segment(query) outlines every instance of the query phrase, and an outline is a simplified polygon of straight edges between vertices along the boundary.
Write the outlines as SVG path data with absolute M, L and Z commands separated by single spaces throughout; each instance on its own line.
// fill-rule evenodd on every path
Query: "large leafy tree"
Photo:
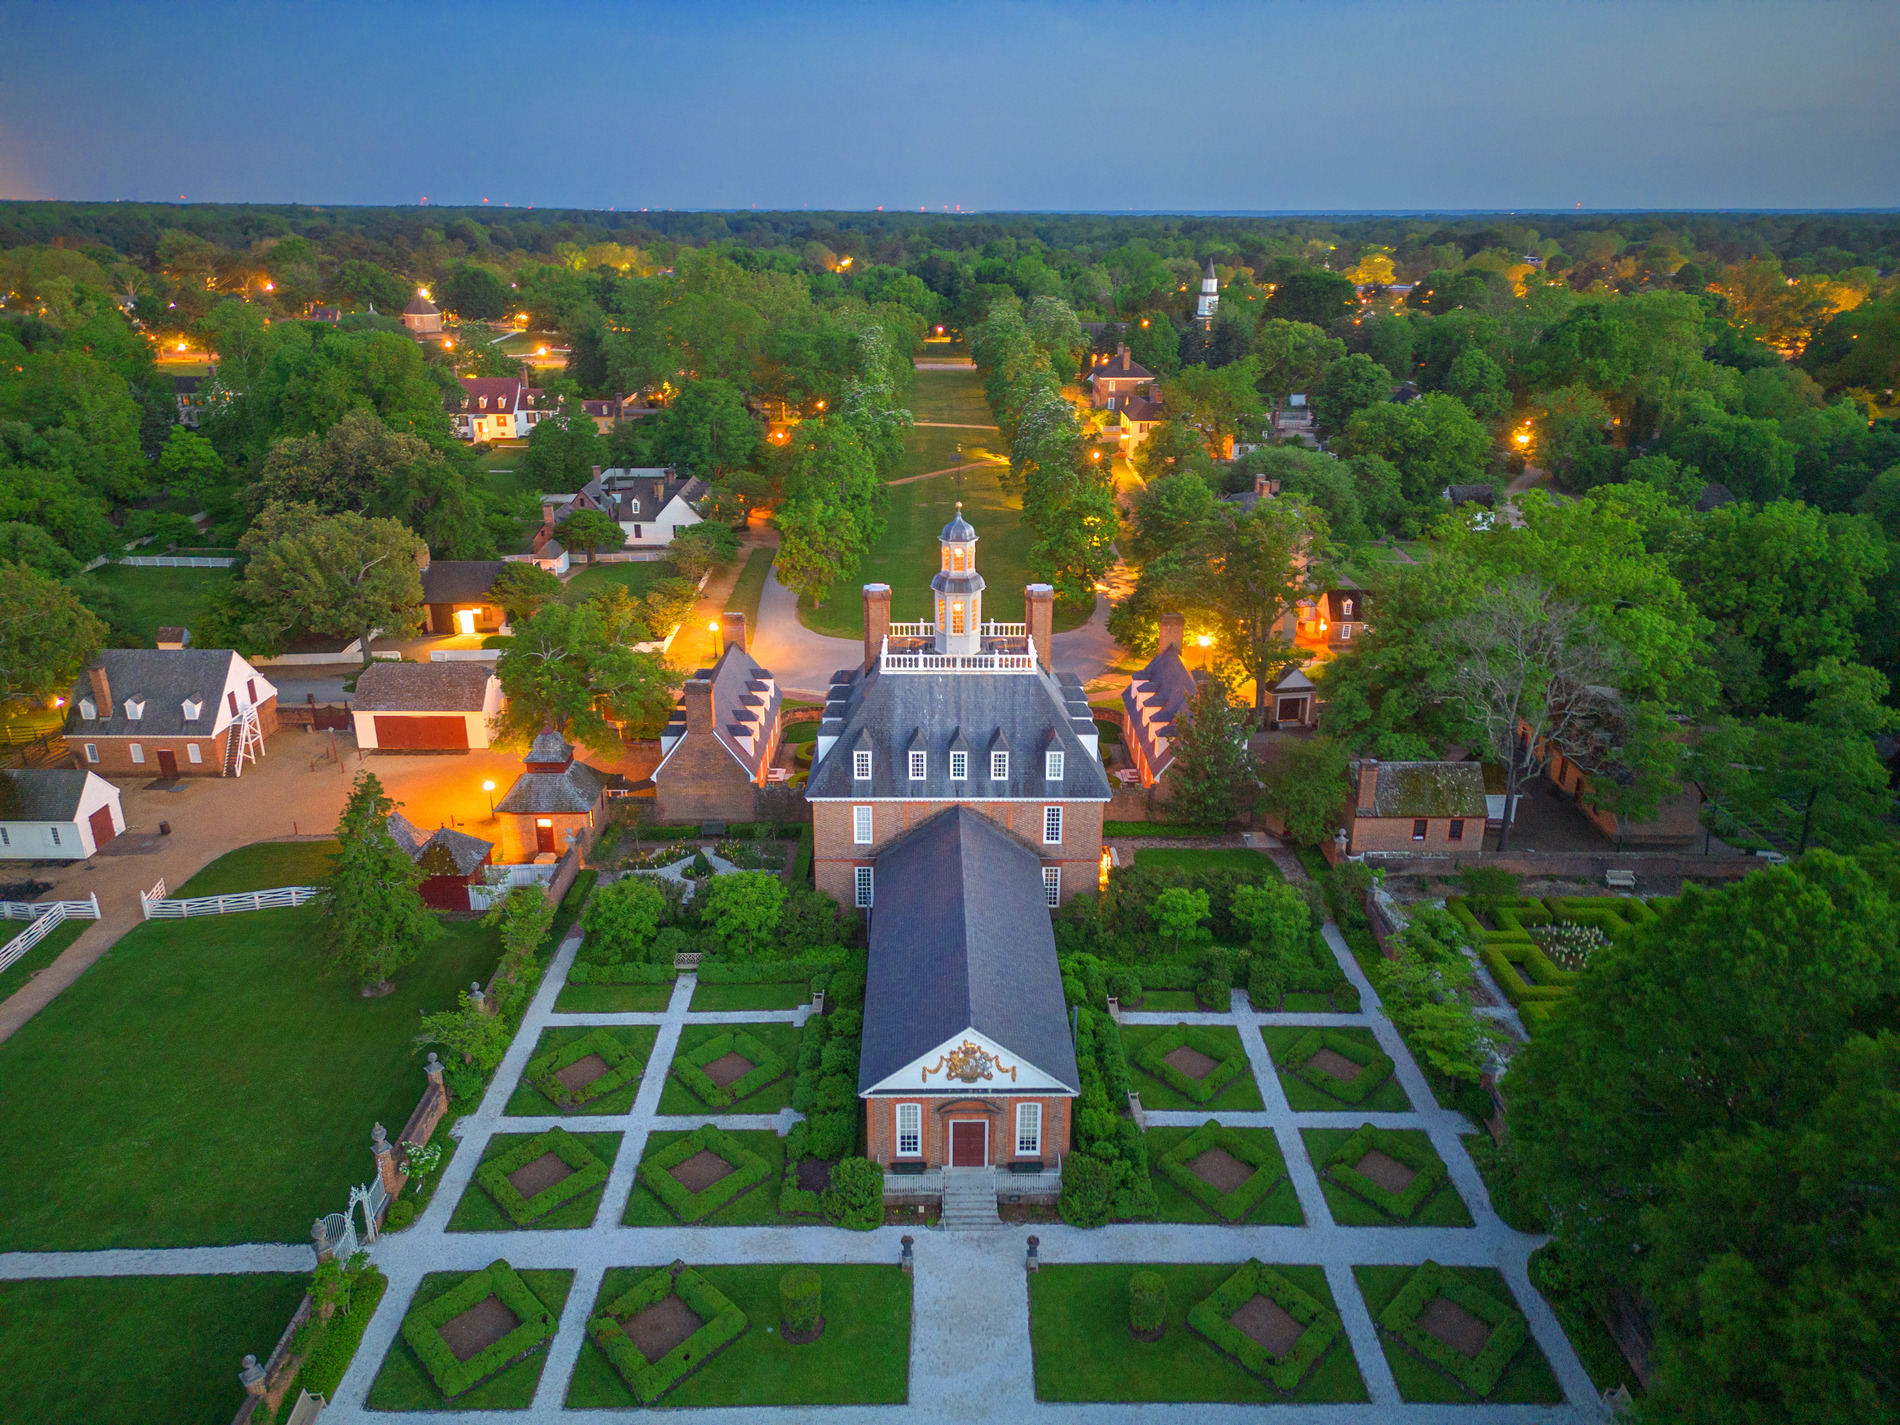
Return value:
M 82 605 L 74 593 L 56 580 L 22 564 L 0 561 L 0 584 L 5 584 L 6 596 L 0 600 L 0 701 L 13 696 L 41 697 L 65 690 L 101 645 L 107 633 L 106 625 Z
M 579 507 L 567 515 L 555 528 L 556 537 L 569 549 L 584 549 L 590 566 L 594 563 L 597 549 L 619 549 L 625 542 L 625 534 L 618 522 L 599 510 Z
M 1324 329 L 1340 317 L 1353 315 L 1358 310 L 1358 297 L 1355 284 L 1345 276 L 1313 268 L 1301 267 L 1283 276 L 1276 284 L 1266 304 L 1266 318 L 1310 324 Z
M 1403 405 L 1389 402 L 1365 406 L 1350 417 L 1336 447 L 1348 456 L 1376 456 L 1390 463 L 1399 473 L 1403 496 L 1417 509 L 1442 509 L 1441 492 L 1451 484 L 1483 481 L 1492 446 L 1490 433 L 1455 396 L 1435 392 Z
M 713 480 L 750 463 L 762 438 L 758 423 L 746 408 L 739 388 L 728 380 L 702 379 L 690 382 L 661 415 L 650 418 L 655 426 L 651 447 L 654 458 L 665 464 L 680 466 Z
M 681 679 L 656 657 L 629 649 L 610 636 L 598 608 L 552 603 L 520 622 L 497 663 L 497 673 L 509 701 L 502 718 L 503 736 L 526 742 L 547 725 L 603 756 L 618 757 L 622 742 L 615 721 L 643 730 L 665 722 Z
M 1178 819 L 1204 825 L 1223 825 L 1250 808 L 1256 778 L 1248 742 L 1250 729 L 1244 704 L 1237 703 L 1218 676 L 1208 676 L 1201 681 L 1174 729 L 1172 751 L 1174 759 L 1165 784 L 1170 814 Z
M 371 636 L 379 628 L 386 637 L 401 638 L 421 626 L 420 558 L 426 548 L 413 532 L 392 519 L 368 518 L 350 511 L 324 516 L 313 505 L 272 502 L 267 504 L 239 547 L 248 560 L 240 587 L 266 642 L 292 628 L 360 639 L 364 664 L 371 662 Z
M 337 829 L 339 847 L 322 888 L 324 943 L 335 968 L 357 982 L 366 992 L 382 984 L 443 932 L 423 902 L 418 889 L 423 873 L 394 840 L 387 823 L 397 806 L 375 775 L 364 771 L 357 776 Z
M 1291 394 L 1314 392 L 1331 365 L 1346 355 L 1345 342 L 1326 335 L 1319 327 L 1303 322 L 1270 317 L 1260 323 L 1255 335 L 1253 351 L 1258 365 L 1258 378 L 1261 388 L 1277 400 Z

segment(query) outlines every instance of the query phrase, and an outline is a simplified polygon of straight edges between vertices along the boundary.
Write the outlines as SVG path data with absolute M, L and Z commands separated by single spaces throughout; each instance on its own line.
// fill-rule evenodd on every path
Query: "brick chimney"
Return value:
M 431 559 L 430 551 L 426 545 L 421 546 L 417 554 L 417 566 L 419 571 L 425 571 L 430 567 Z
M 1157 655 L 1171 649 L 1179 653 L 1183 647 L 1184 635 L 1184 615 L 1178 611 L 1161 614 L 1159 622 L 1159 643 L 1157 649 Z
M 1125 343 L 1118 346 L 1118 354 L 1122 371 L 1129 371 L 1131 364 L 1131 351 Z
M 864 613 L 864 670 L 868 671 L 875 666 L 881 654 L 883 641 L 888 633 L 890 622 L 891 588 L 885 584 L 868 584 L 863 587 Z
M 1373 816 L 1376 806 L 1376 794 L 1379 766 L 1378 760 L 1369 758 L 1360 761 L 1357 803 L 1357 814 L 1361 816 Z
M 1261 498 L 1272 498 L 1278 495 L 1280 488 L 1280 481 L 1276 479 L 1270 479 L 1267 475 L 1257 473 L 1254 478 L 1254 493 Z
M 725 611 L 720 617 L 722 646 L 728 648 L 737 648 L 743 651 L 747 645 L 746 615 L 741 611 Z
M 1052 667 L 1053 607 L 1055 593 L 1053 587 L 1046 584 L 1029 584 L 1025 590 L 1027 632 L 1034 645 L 1041 666 L 1047 671 Z
M 106 669 L 102 666 L 95 666 L 88 670 L 96 708 L 101 719 L 110 717 L 113 710 L 112 696 Z
M 687 680 L 684 685 L 683 700 L 688 735 L 699 733 L 712 734 L 715 724 L 713 702 L 713 684 L 710 679 L 697 677 Z

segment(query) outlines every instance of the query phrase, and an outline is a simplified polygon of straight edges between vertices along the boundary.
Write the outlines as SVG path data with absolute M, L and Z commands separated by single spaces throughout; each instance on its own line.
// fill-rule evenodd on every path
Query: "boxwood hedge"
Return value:
M 1214 1098 L 1247 1067 L 1243 1048 L 1196 1026 L 1182 1025 L 1151 1040 L 1141 1051 L 1139 1062 L 1144 1070 L 1167 1083 L 1188 1098 L 1204 1103 Z M 1204 1079 L 1194 1079 L 1165 1061 L 1167 1055 L 1182 1047 L 1189 1047 L 1219 1062 Z
M 1514 1305 L 1499 1301 L 1445 1267 L 1427 1259 L 1379 1315 L 1379 1325 L 1400 1339 L 1412 1352 L 1445 1371 L 1481 1398 L 1489 1395 L 1529 1336 L 1527 1325 Z M 1439 1295 L 1492 1327 L 1490 1336 L 1476 1357 L 1469 1357 L 1420 1329 L 1417 1321 Z
M 516 1146 L 481 1164 L 476 1173 L 477 1182 L 518 1225 L 526 1226 L 565 1203 L 605 1183 L 610 1171 L 607 1165 L 577 1139 L 558 1126 L 524 1139 Z M 574 1171 L 531 1198 L 524 1198 L 509 1180 L 509 1175 L 551 1152 Z
M 587 1323 L 590 1336 L 641 1403 L 649 1405 L 734 1341 L 748 1329 L 749 1320 L 737 1306 L 695 1272 L 677 1262 L 673 1266 L 653 1272 L 595 1314 Z M 658 1360 L 650 1363 L 622 1329 L 622 1323 L 670 1296 L 676 1296 L 705 1323 L 688 1338 Z
M 639 1179 L 684 1222 L 694 1222 L 714 1212 L 770 1175 L 770 1164 L 714 1125 L 707 1124 L 645 1157 L 638 1167 Z M 691 1192 L 670 1171 L 705 1149 L 711 1151 L 733 1166 L 736 1170 L 699 1192 Z
M 1157 1165 L 1171 1181 L 1228 1221 L 1241 1221 L 1287 1176 L 1281 1155 L 1257 1141 L 1210 1118 L 1159 1159 Z M 1189 1165 L 1198 1155 L 1218 1147 L 1257 1170 L 1233 1192 L 1224 1193 L 1192 1172 Z
M 1187 1315 L 1190 1326 L 1283 1394 L 1292 1392 L 1339 1338 L 1343 1327 L 1337 1313 L 1258 1260 L 1250 1260 L 1210 1295 L 1194 1306 Z M 1231 1317 L 1257 1294 L 1268 1297 L 1306 1328 L 1284 1356 L 1277 1357 L 1231 1324 Z
M 1394 1071 L 1394 1062 L 1376 1048 L 1338 1030 L 1314 1028 L 1296 1041 L 1288 1053 L 1292 1073 L 1317 1089 L 1347 1104 L 1360 1104 L 1386 1082 Z M 1361 1066 L 1361 1072 L 1348 1082 L 1340 1080 L 1309 1062 L 1324 1047 Z
M 525 1073 L 528 1082 L 554 1104 L 583 1104 L 612 1091 L 640 1075 L 644 1067 L 643 1059 L 606 1029 L 596 1029 L 585 1036 L 558 1047 L 530 1062 Z M 567 1089 L 555 1075 L 590 1055 L 598 1055 L 608 1066 L 608 1072 L 575 1090 Z
M 557 1322 L 506 1261 L 498 1259 L 483 1270 L 475 1272 L 440 1297 L 407 1313 L 401 1328 L 403 1336 L 445 1397 L 454 1398 L 544 1346 L 554 1336 Z M 439 1332 L 442 1326 L 493 1295 L 518 1319 L 517 1328 L 468 1359 L 459 1362 Z
M 1397 1219 L 1409 1219 L 1448 1178 L 1447 1169 L 1430 1146 L 1400 1132 L 1364 1124 L 1338 1146 L 1323 1168 L 1335 1183 Z M 1393 1193 L 1359 1173 L 1354 1166 L 1374 1149 L 1412 1169 L 1414 1176 L 1401 1192 Z
M 725 1108 L 748 1097 L 784 1076 L 789 1067 L 784 1059 L 763 1042 L 741 1029 L 717 1034 L 689 1052 L 675 1055 L 672 1073 L 696 1096 L 714 1108 Z M 705 1074 L 703 1067 L 735 1051 L 754 1066 L 747 1073 L 727 1086 L 720 1086 Z

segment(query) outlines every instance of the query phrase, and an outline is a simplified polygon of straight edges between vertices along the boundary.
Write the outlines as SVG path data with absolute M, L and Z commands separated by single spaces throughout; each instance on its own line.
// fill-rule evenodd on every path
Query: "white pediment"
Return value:
M 874 1085 L 867 1092 L 875 1094 L 920 1093 L 935 1095 L 983 1095 L 989 1093 L 1032 1092 L 1073 1093 L 1068 1087 L 997 1042 L 971 1028 L 961 1032 Z

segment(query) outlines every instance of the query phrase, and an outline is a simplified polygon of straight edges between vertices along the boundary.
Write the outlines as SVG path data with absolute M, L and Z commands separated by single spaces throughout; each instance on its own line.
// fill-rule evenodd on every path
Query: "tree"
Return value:
M 1283 742 L 1262 774 L 1263 806 L 1280 819 L 1287 836 L 1304 845 L 1318 845 L 1341 823 L 1341 814 L 1348 791 L 1348 758 L 1344 749 L 1328 737 L 1316 737 L 1309 740 Z
M 655 426 L 652 448 L 654 457 L 669 465 L 677 465 L 716 481 L 729 471 L 749 464 L 760 442 L 759 424 L 746 408 L 739 389 L 727 380 L 701 379 L 689 382 L 666 410 L 651 419 Z
M 506 315 L 511 305 L 509 290 L 491 269 L 469 263 L 457 265 L 439 285 L 440 304 L 463 321 L 491 321 Z
M 1492 445 L 1490 434 L 1455 396 L 1433 393 L 1403 405 L 1389 402 L 1367 406 L 1354 413 L 1334 447 L 1352 458 L 1379 457 L 1398 470 L 1403 497 L 1416 508 L 1443 508 L 1441 492 L 1451 484 L 1484 480 Z
M 1464 867 L 1460 873 L 1460 882 L 1475 914 L 1488 918 L 1492 915 L 1500 902 L 1516 895 L 1522 879 L 1521 874 L 1499 867 L 1475 864 Z
M 499 930 L 504 949 L 492 986 L 499 1018 L 527 999 L 541 978 L 540 954 L 557 907 L 540 885 L 516 886 L 484 916 L 484 925 Z M 434 874 L 425 863 L 424 874 Z
M 651 879 L 633 874 L 596 889 L 582 915 L 591 961 L 607 964 L 642 960 L 667 913 L 667 898 Z
M 830 587 L 854 574 L 864 544 L 851 513 L 836 502 L 820 497 L 790 503 L 778 512 L 777 519 L 781 540 L 776 562 L 780 582 L 816 603 L 823 603 Z
M 1324 329 L 1339 317 L 1356 314 L 1359 304 L 1355 284 L 1345 276 L 1313 268 L 1301 267 L 1282 277 L 1276 284 L 1266 304 L 1266 318 L 1305 323 Z
M 558 576 L 536 564 L 520 561 L 509 561 L 497 575 L 488 593 L 504 610 L 512 623 L 521 622 L 552 601 L 560 598 L 565 587 Z
M 458 993 L 457 1009 L 424 1016 L 421 1030 L 412 1040 L 418 1048 L 439 1044 L 450 1056 L 460 1055 L 463 1063 L 482 1074 L 497 1067 L 505 1056 L 511 1035 L 507 1021 L 501 1015 L 489 1013 L 468 990 Z
M 1229 913 L 1236 925 L 1245 929 L 1254 952 L 1281 964 L 1298 963 L 1306 957 L 1312 929 L 1309 909 L 1299 890 L 1282 879 L 1235 887 Z
M 618 757 L 622 740 L 610 717 L 642 729 L 665 721 L 681 679 L 656 657 L 624 647 L 609 636 L 600 611 L 595 606 L 551 603 L 518 624 L 495 669 L 509 700 L 499 728 L 504 738 L 526 742 L 546 726 L 606 757 Z
M 1171 750 L 1174 760 L 1166 779 L 1169 814 L 1196 824 L 1225 825 L 1250 804 L 1255 772 L 1247 741 L 1248 725 L 1243 706 L 1230 698 L 1226 685 L 1217 675 L 1203 678 L 1175 726 Z
M 1211 942 L 1211 933 L 1203 924 L 1210 914 L 1210 902 L 1207 890 L 1173 887 L 1162 891 L 1150 907 L 1150 914 L 1159 933 L 1171 940 L 1174 954 L 1178 957 L 1184 948 Z
M 586 552 L 590 566 L 595 562 L 595 552 L 597 548 L 617 549 L 625 543 L 625 534 L 617 522 L 601 511 L 583 507 L 574 509 L 556 526 L 555 535 L 569 548 L 583 548 Z
M 772 944 L 787 890 L 779 876 L 771 872 L 740 871 L 714 877 L 701 891 L 701 915 L 728 953 L 738 958 L 755 958 L 766 952 Z
M 570 409 L 560 415 L 541 420 L 531 430 L 527 448 L 519 457 L 518 478 L 526 488 L 547 492 L 577 492 L 592 480 L 595 467 L 604 464 L 603 444 L 593 419 L 582 410 Z
M 210 440 L 182 426 L 173 426 L 159 458 L 157 467 L 159 479 L 166 488 L 201 502 L 209 490 L 221 484 L 225 478 L 225 465 Z
M 421 625 L 419 560 L 426 548 L 410 530 L 390 519 L 370 519 L 353 512 L 322 516 L 313 505 L 269 502 L 238 547 L 249 558 L 241 584 L 243 595 L 267 623 L 280 630 L 297 625 L 317 632 L 358 638 L 365 667 L 371 660 L 371 637 L 379 628 L 385 637 L 401 638 Z
M 1369 356 L 1355 353 L 1333 362 L 1326 370 L 1311 401 L 1318 424 L 1328 435 L 1336 435 L 1345 430 L 1350 419 L 1357 412 L 1389 401 L 1393 384 L 1390 374 Z
M 1199 433 L 1211 456 L 1225 459 L 1229 443 L 1240 436 L 1256 433 L 1266 413 L 1255 386 L 1256 367 L 1251 356 L 1216 369 L 1209 367 L 1186 367 L 1165 387 L 1164 400 L 1172 419 L 1185 423 Z
M 731 527 L 721 522 L 708 520 L 676 531 L 669 547 L 671 562 L 682 578 L 695 582 L 713 569 L 731 562 L 738 554 L 738 539 Z
M 1705 479 L 1723 484 L 1741 499 L 1762 503 L 1785 499 L 1793 489 L 1795 446 L 1781 437 L 1778 422 L 1716 412 L 1699 423 L 1683 426 L 1669 440 L 1667 453 L 1673 458 L 1699 468 Z
M 1375 984 L 1386 1012 L 1412 1052 L 1434 1071 L 1456 1081 L 1475 1085 L 1497 1047 L 1509 1039 L 1505 1031 L 1493 1021 L 1476 1016 L 1465 998 L 1474 974 L 1462 950 L 1466 939 L 1455 921 L 1443 911 L 1421 906 L 1410 913 L 1410 921 L 1400 936 L 1397 957 L 1375 966 Z
M 1344 342 L 1326 335 L 1319 327 L 1307 323 L 1270 317 L 1261 322 L 1255 336 L 1253 351 L 1258 365 L 1258 377 L 1261 388 L 1277 400 L 1291 394 L 1314 392 L 1331 366 L 1347 354 Z
M 325 945 L 333 965 L 367 992 L 382 984 L 442 934 L 442 928 L 423 902 L 418 889 L 422 873 L 389 833 L 389 817 L 399 804 L 388 797 L 375 774 L 359 772 L 337 828 L 338 847 L 319 897 L 324 913 Z
M 39 698 L 67 690 L 102 644 L 108 632 L 104 623 L 82 605 L 74 593 L 58 582 L 24 565 L 0 561 L 0 583 L 6 587 L 6 597 L 0 601 L 0 699 L 15 697 Z

